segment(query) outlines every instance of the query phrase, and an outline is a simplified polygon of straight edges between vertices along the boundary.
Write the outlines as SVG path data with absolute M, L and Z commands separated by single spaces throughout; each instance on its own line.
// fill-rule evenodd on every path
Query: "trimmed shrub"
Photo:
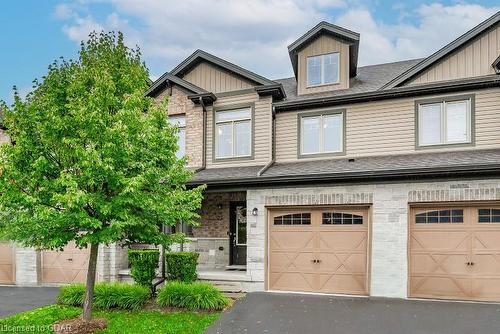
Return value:
M 109 309 L 116 308 L 132 310 L 140 309 L 147 301 L 150 297 L 150 292 L 148 288 L 142 286 L 123 283 L 100 283 L 95 285 L 93 302 L 95 307 L 101 309 Z M 85 291 L 85 284 L 73 284 L 71 285 L 61 287 L 57 302 L 62 305 L 79 306 L 83 306 Z
M 175 281 L 180 281 L 188 283 L 194 282 L 197 278 L 197 270 L 196 268 L 199 255 L 198 253 L 190 252 L 174 252 L 166 254 L 167 272 L 167 276 L 168 280 Z
M 137 284 L 148 287 L 148 288 L 152 289 L 152 282 L 156 275 L 156 268 L 158 267 L 159 255 L 159 251 L 155 249 L 145 249 L 143 250 L 128 250 L 128 256 L 129 262 L 131 266 L 131 270 L 130 272 L 132 277 Z
M 157 304 L 166 307 L 172 307 L 185 308 L 189 310 L 221 310 L 230 304 L 229 298 L 225 297 L 219 290 L 212 285 L 208 283 L 197 282 L 189 284 L 184 282 L 175 281 L 167 284 L 159 290 L 157 298 Z

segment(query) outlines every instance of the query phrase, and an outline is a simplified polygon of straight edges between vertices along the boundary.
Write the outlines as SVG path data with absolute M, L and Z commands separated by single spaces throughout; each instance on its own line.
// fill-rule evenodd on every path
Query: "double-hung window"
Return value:
M 307 87 L 330 84 L 334 84 L 339 82 L 339 53 L 331 53 L 322 55 L 307 57 Z
M 302 156 L 318 154 L 329 154 L 342 153 L 344 149 L 343 139 L 344 135 L 344 112 L 336 112 L 334 113 L 322 113 L 311 115 L 304 114 L 299 116 L 300 130 L 300 155 Z
M 417 104 L 418 111 L 418 146 L 423 147 L 437 145 L 460 144 L 465 144 L 472 143 L 473 129 L 472 118 L 472 109 L 473 98 L 464 98 L 462 99 L 453 99 L 437 101 L 423 102 Z
M 251 157 L 252 152 L 252 108 L 250 107 L 236 109 L 215 111 L 215 159 Z
M 169 116 L 169 122 L 172 124 L 176 125 L 178 128 L 178 134 L 177 132 L 178 140 L 178 150 L 176 153 L 177 158 L 181 158 L 185 155 L 186 149 L 186 120 L 185 115 L 176 115 L 174 116 Z

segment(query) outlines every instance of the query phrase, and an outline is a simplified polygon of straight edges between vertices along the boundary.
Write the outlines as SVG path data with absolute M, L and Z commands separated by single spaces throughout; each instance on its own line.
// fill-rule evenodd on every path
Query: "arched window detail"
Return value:
M 363 216 L 349 213 L 337 212 L 322 212 L 322 224 L 325 225 L 363 225 Z
M 309 213 L 293 213 L 295 214 L 290 214 L 274 217 L 274 225 L 310 225 L 311 223 L 311 214 Z
M 438 210 L 430 211 L 419 213 L 415 215 L 415 222 L 418 224 L 424 224 L 447 223 L 463 223 L 463 209 L 447 209 L 445 210 Z

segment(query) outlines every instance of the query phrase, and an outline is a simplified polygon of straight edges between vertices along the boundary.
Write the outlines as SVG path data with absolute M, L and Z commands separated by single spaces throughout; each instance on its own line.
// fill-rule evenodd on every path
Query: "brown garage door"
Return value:
M 14 283 L 14 268 L 13 253 L 13 249 L 10 242 L 0 242 L 0 284 L 10 284 Z
M 484 205 L 471 207 L 459 206 L 413 208 L 411 212 L 410 231 L 410 270 L 409 295 L 414 297 L 490 301 L 500 301 L 500 206 Z
M 74 244 L 70 244 L 61 251 L 42 251 L 42 283 L 85 283 L 89 257 L 89 249 L 78 249 Z
M 284 210 L 274 209 L 269 212 L 268 273 L 268 289 L 275 290 L 352 294 L 367 295 L 367 261 L 368 239 L 368 208 L 316 208 L 314 209 L 291 209 Z

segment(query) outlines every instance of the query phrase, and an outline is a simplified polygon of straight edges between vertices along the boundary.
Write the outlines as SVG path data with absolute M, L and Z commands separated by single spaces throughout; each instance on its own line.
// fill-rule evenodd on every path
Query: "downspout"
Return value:
M 201 96 L 199 98 L 199 102 L 202 107 L 203 112 L 202 137 L 202 166 L 195 170 L 195 172 L 203 171 L 206 167 L 206 137 L 207 117 L 207 111 L 206 106 Z
M 276 107 L 272 106 L 272 114 L 271 135 L 271 158 L 267 164 L 261 169 L 258 171 L 257 176 L 259 177 L 269 169 L 275 162 L 275 147 L 276 135 L 275 137 L 276 131 L 276 125 L 275 108 Z

